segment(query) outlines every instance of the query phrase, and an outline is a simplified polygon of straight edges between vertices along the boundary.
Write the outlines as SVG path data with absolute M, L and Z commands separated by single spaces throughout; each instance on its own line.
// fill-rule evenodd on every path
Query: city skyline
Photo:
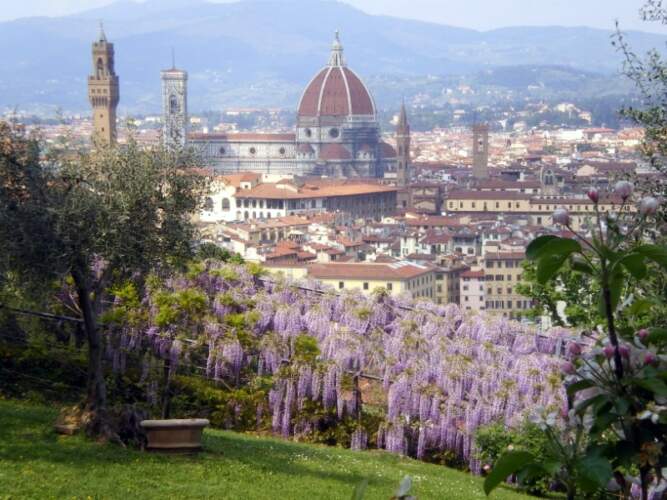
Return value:
M 404 0 L 347 0 L 340 2 L 348 4 L 370 14 L 419 20 L 483 31 L 516 26 L 585 26 L 602 29 L 614 29 L 614 24 L 617 19 L 623 29 L 667 34 L 667 27 L 658 23 L 647 23 L 640 20 L 639 11 L 642 4 L 641 0 L 587 0 L 586 5 L 572 0 L 551 0 L 538 3 L 530 0 L 501 0 L 493 2 L 486 0 L 471 0 L 462 5 L 453 0 L 415 0 L 409 3 Z M 111 4 L 116 0 L 27 0 L 5 6 L 0 16 L 0 22 L 26 17 L 70 15 Z M 234 3 L 239 0 L 208 0 L 214 3 Z M 181 0 L 170 0 L 181 5 L 188 2 Z M 283 0 L 291 2 L 302 0 Z

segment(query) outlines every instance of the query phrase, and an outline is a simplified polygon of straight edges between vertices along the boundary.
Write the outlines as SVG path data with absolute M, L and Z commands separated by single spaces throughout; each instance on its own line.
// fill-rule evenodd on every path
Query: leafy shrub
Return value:
M 515 429 L 507 428 L 503 423 L 493 423 L 479 428 L 475 435 L 475 440 L 478 450 L 478 457 L 484 465 L 493 466 L 501 455 L 509 450 L 526 451 L 536 456 L 545 456 L 549 443 L 544 433 L 537 425 L 527 422 Z M 529 493 L 539 495 L 544 495 L 550 492 L 551 481 L 549 475 L 545 473 L 536 476 L 527 481 L 523 485 Z

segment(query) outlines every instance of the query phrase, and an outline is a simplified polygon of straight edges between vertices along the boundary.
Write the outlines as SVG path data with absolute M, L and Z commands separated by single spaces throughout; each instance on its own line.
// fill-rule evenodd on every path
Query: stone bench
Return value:
M 208 426 L 210 422 L 206 419 L 171 419 L 167 420 L 143 420 L 140 424 L 142 428 L 146 431 L 148 442 L 147 449 L 151 451 L 155 451 L 177 453 L 183 453 L 196 452 L 202 450 L 202 434 L 204 427 Z

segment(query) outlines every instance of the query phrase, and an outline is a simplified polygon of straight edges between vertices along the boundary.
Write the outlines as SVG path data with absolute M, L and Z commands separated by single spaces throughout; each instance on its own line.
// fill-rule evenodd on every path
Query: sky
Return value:
M 667 33 L 667 26 L 654 23 L 645 23 L 640 20 L 638 12 L 645 0 L 342 0 L 368 13 L 423 20 L 456 26 L 484 30 L 510 26 L 527 25 L 537 26 L 542 25 L 584 26 L 613 29 L 615 20 L 619 20 L 623 29 L 634 29 L 662 33 Z M 112 3 L 112 0 L 1 0 L 0 21 L 35 15 L 59 16 Z M 219 2 L 228 2 L 236 0 L 211 0 Z

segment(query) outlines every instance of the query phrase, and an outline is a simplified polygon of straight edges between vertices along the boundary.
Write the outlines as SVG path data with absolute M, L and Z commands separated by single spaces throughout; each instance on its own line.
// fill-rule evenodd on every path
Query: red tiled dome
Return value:
M 383 158 L 396 158 L 396 150 L 389 144 L 385 142 L 381 142 L 380 144 L 381 152 Z
M 320 151 L 319 158 L 323 160 L 347 160 L 352 158 L 352 156 L 348 149 L 342 145 L 337 143 L 332 143 L 323 145 Z
M 369 91 L 359 77 L 351 70 L 345 66 L 342 54 L 342 47 L 337 35 L 334 44 L 330 61 L 328 66 L 319 71 L 306 88 L 301 98 L 298 108 L 298 116 L 303 117 L 334 116 L 363 115 L 375 116 L 375 106 Z

